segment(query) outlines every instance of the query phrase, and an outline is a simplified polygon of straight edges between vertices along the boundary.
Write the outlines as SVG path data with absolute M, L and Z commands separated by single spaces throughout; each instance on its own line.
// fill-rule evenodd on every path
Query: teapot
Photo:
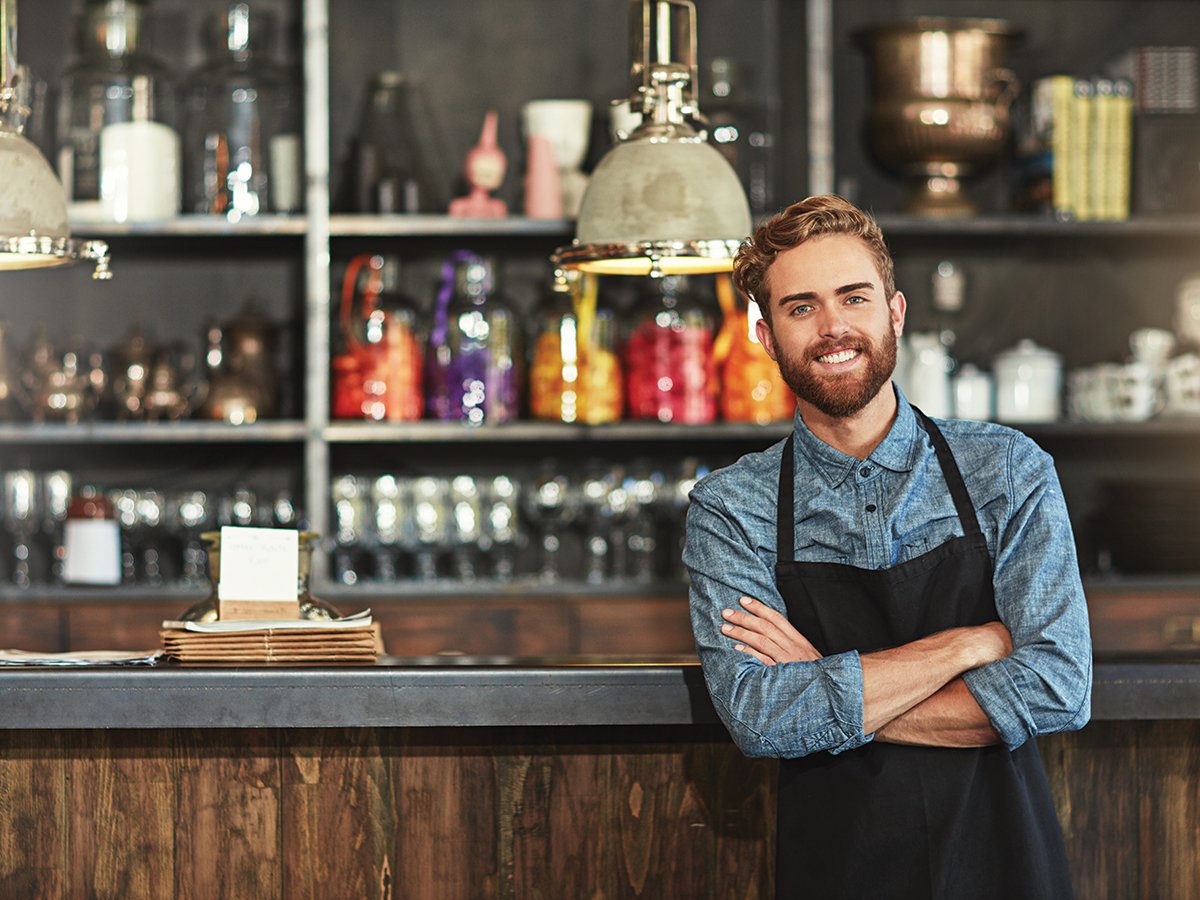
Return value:
M 92 385 L 86 352 L 78 342 L 61 354 L 55 348 L 43 324 L 36 333 L 28 367 L 23 377 L 23 385 L 27 393 L 32 418 L 35 422 L 60 421 L 75 423 L 89 417 L 95 408 L 98 397 Z
M 254 303 L 249 301 L 238 316 L 220 329 L 209 329 L 209 388 L 203 414 L 209 418 L 236 424 L 250 423 L 275 414 L 278 401 L 277 376 L 272 362 L 273 330 L 271 323 L 258 313 Z M 214 353 L 213 339 L 219 339 L 221 351 Z
M 25 391 L 19 373 L 19 369 L 11 355 L 8 339 L 8 324 L 0 321 L 0 421 L 13 421 L 19 416 L 25 403 Z
M 114 349 L 112 354 L 114 362 L 111 383 L 118 419 L 141 419 L 144 413 L 143 403 L 153 363 L 154 354 L 148 339 L 139 326 L 135 326 L 123 342 Z
M 149 375 L 148 384 L 142 402 L 143 415 L 148 421 L 167 420 L 175 421 L 186 417 L 203 401 L 207 393 L 207 384 L 197 376 L 195 359 L 189 354 L 164 351 L 157 354 Z M 171 357 L 177 355 L 178 365 Z

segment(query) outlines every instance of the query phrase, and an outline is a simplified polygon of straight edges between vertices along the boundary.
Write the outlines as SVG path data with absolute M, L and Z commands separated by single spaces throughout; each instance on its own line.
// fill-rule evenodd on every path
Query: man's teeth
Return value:
M 851 349 L 847 349 L 838 352 L 818 357 L 819 361 L 826 363 L 839 363 L 848 361 L 858 355 L 858 351 Z

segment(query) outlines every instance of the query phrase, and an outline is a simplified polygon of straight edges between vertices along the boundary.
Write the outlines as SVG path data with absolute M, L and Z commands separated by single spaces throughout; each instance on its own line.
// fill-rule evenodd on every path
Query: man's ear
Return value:
M 756 335 L 767 354 L 772 360 L 777 361 L 776 349 L 773 334 L 765 318 L 759 318 L 755 324 Z
M 897 291 L 889 302 L 890 316 L 895 336 L 898 338 L 902 335 L 904 326 L 906 311 L 906 300 L 902 292 Z

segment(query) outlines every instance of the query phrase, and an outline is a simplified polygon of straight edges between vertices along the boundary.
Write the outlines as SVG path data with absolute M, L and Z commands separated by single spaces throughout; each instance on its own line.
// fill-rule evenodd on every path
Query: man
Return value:
M 801 200 L 762 225 L 738 252 L 733 277 L 763 312 L 756 333 L 799 400 L 792 436 L 703 479 L 692 492 L 684 559 L 691 573 L 691 620 L 714 707 L 745 755 L 780 757 L 776 879 L 779 898 L 1063 898 L 1071 895 L 1062 838 L 1033 736 L 1083 727 L 1090 715 L 1091 656 L 1085 604 L 1067 514 L 1051 458 L 1019 432 L 990 423 L 928 420 L 890 382 L 906 309 L 882 235 L 872 218 L 837 196 Z

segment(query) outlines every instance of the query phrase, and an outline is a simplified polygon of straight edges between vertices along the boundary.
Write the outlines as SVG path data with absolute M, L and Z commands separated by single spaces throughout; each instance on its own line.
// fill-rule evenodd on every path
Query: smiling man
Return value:
M 1051 458 L 1020 432 L 990 423 L 932 420 L 910 405 L 891 380 L 907 304 L 895 285 L 892 260 L 874 219 L 840 198 L 825 195 L 798 202 L 759 227 L 735 260 L 735 280 L 763 311 L 757 334 L 799 400 L 792 436 L 700 481 L 692 492 L 684 559 L 689 569 L 693 629 L 711 698 L 733 739 L 746 755 L 780 757 L 775 885 L 780 898 L 1064 898 L 1072 895 L 1062 839 L 1034 736 L 1083 727 L 1090 715 L 1091 657 L 1086 611 L 1069 520 Z

